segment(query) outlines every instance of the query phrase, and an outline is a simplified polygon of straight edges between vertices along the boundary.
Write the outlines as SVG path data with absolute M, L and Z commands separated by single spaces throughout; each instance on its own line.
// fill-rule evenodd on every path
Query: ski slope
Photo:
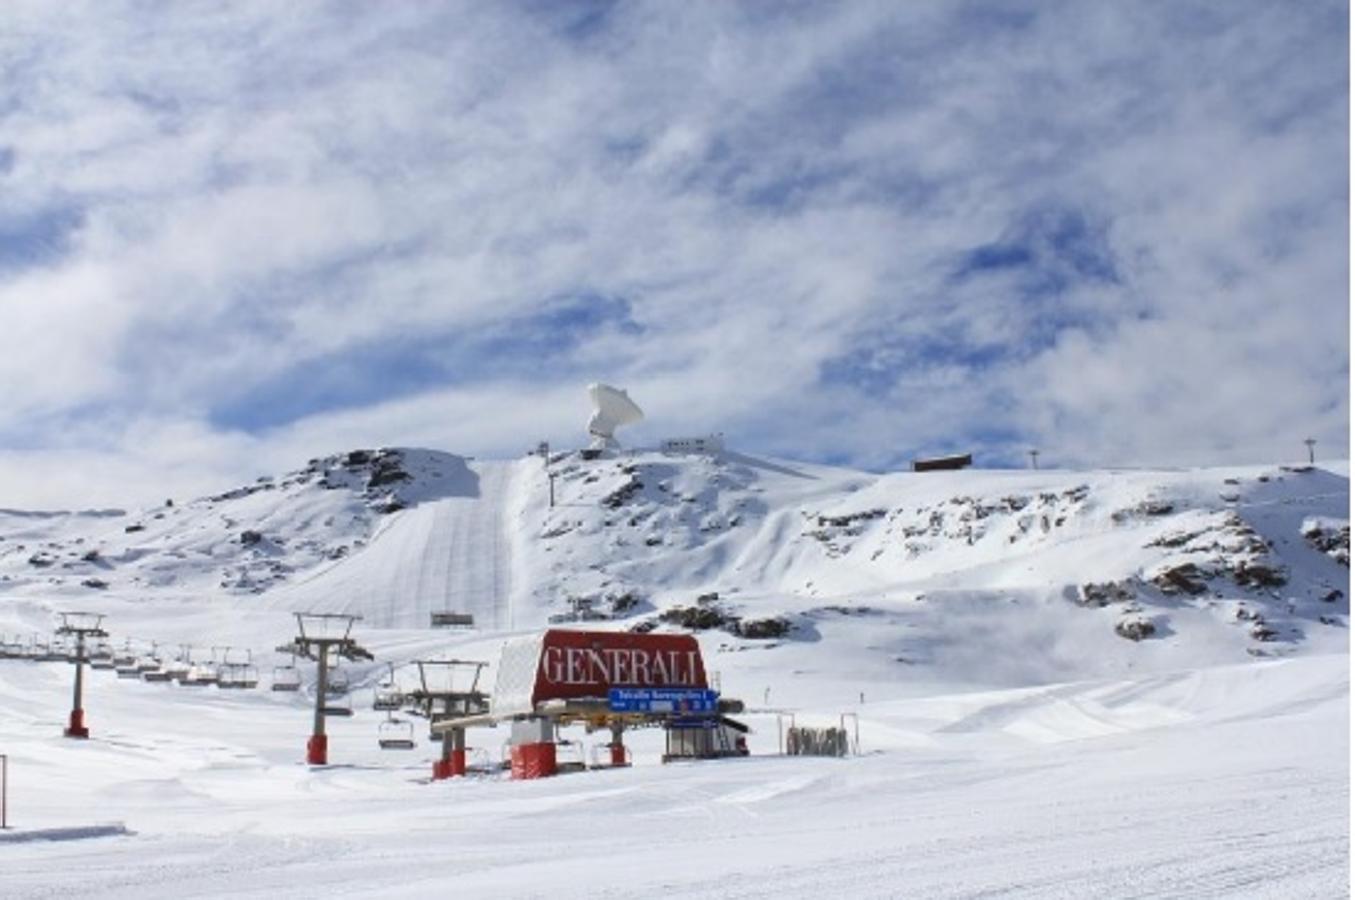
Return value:
M 421 502 L 386 519 L 359 552 L 295 585 L 276 591 L 269 604 L 276 608 L 350 613 L 363 616 L 367 626 L 382 628 L 427 628 L 433 611 L 451 611 L 472 614 L 478 627 L 502 631 L 513 628 L 512 601 L 513 582 L 512 539 L 506 532 L 506 515 L 523 464 L 502 462 L 468 463 L 469 481 L 457 494 Z
M 424 449 L 340 453 L 221 494 L 146 510 L 69 513 L 0 512 L 0 634 L 44 639 L 61 609 L 102 611 L 116 644 L 251 652 L 265 681 L 294 630 L 293 611 L 342 611 L 362 616 L 353 634 L 377 659 L 348 665 L 355 716 L 329 720 L 331 768 L 302 766 L 312 674 L 299 695 L 155 685 L 88 672 L 89 743 L 61 739 L 72 677 L 67 665 L 0 659 L 0 752 L 11 756 L 11 815 L 31 841 L 0 841 L 0 897 L 207 897 L 662 896 L 689 897 L 1321 897 L 1346 895 L 1349 860 L 1349 468 L 1263 466 L 1151 471 L 982 471 L 880 475 L 730 454 L 712 457 L 640 452 L 596 460 L 558 454 L 554 505 L 540 457 L 492 463 Z M 679 629 L 666 615 L 700 606 L 743 621 L 783 621 L 780 637 L 750 638 L 726 623 L 697 631 L 708 669 L 725 695 L 746 701 L 752 758 L 662 767 L 658 731 L 626 733 L 636 766 L 519 784 L 496 774 L 429 784 L 432 743 L 398 754 L 379 750 L 371 687 L 391 663 L 402 686 L 413 687 L 414 659 L 484 660 L 490 685 L 503 639 L 540 628 L 580 597 L 606 618 L 585 627 Z M 862 755 L 836 760 L 780 757 L 777 729 L 792 715 L 799 725 L 859 724 Z M 474 764 L 500 760 L 507 731 L 480 728 L 469 735 Z M 431 612 L 471 612 L 474 630 L 429 629 Z M 607 737 L 574 728 L 567 753 L 587 759 Z M 1120 631 L 1128 621 L 1153 629 L 1131 640 Z
M 1345 896 L 1348 884 L 1349 682 L 1346 656 L 1319 657 L 998 691 L 885 696 L 856 705 L 864 755 L 841 760 L 777 757 L 776 718 L 770 711 L 752 710 L 752 758 L 661 767 L 656 732 L 631 733 L 636 767 L 520 783 L 486 775 L 433 784 L 425 782 L 433 746 L 385 755 L 374 746 L 374 713 L 332 722 L 331 751 L 346 763 L 311 771 L 296 761 L 308 719 L 303 700 L 154 688 L 94 673 L 89 699 L 95 739 L 78 745 L 57 737 L 69 669 L 0 662 L 0 740 L 11 755 L 11 815 L 23 830 L 80 826 L 71 839 L 0 844 L 0 884 L 7 899 L 94 895 L 111 898 L 434 897 L 686 897 L 773 898 L 818 896 L 968 898 L 1166 897 L 1280 898 Z M 472 759 L 497 758 L 504 733 L 472 731 Z M 840 704 L 801 707 L 798 721 L 835 721 Z M 119 823 L 127 835 L 78 839 Z M 607 739 L 578 732 L 567 736 L 587 744 Z M 820 681 L 825 698 L 848 686 Z

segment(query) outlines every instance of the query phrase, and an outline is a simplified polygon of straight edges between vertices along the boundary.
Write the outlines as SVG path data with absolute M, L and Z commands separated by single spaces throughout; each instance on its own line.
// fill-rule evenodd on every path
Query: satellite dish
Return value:
M 615 430 L 619 427 L 637 422 L 644 418 L 643 412 L 629 397 L 625 391 L 605 384 L 595 383 L 587 387 L 594 411 L 588 423 L 588 432 L 593 439 L 593 449 L 614 448 L 620 446 L 615 438 Z

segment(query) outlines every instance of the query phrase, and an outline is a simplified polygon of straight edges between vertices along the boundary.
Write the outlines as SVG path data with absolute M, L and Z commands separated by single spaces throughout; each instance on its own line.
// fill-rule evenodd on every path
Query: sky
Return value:
M 355 446 L 420 446 L 507 459 L 546 439 L 559 448 L 584 444 L 590 381 L 625 387 L 648 415 L 622 442 L 718 432 L 741 451 L 888 471 L 920 455 L 971 451 L 981 466 L 1022 466 L 1031 447 L 1049 467 L 1192 465 L 1296 461 L 1312 436 L 1320 456 L 1349 456 L 1348 20 L 1343 2 L 867 2 L 302 2 L 6 2 L 0 18 L 0 507 L 88 508 L 204 494 Z

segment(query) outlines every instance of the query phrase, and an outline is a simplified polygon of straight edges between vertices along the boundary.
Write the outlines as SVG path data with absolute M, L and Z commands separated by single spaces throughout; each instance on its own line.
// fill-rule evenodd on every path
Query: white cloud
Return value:
M 652 414 L 642 433 L 724 429 L 752 449 L 889 466 L 911 452 L 968 446 L 1012 459 L 1029 443 L 1071 464 L 1262 458 L 1299 430 L 1346 450 L 1348 355 L 1344 10 L 1338 3 L 1282 8 L 1236 4 L 625 4 L 579 33 L 573 6 L 275 3 L 57 6 L 14 4 L 0 39 L 0 231 L 22 241 L 25 223 L 53 209 L 79 213 L 61 254 L 0 265 L 0 377 L 16 386 L 0 413 L 0 502 L 80 505 L 105 475 L 132 489 L 167 468 L 185 491 L 354 444 L 433 444 L 469 453 L 503 452 L 578 431 L 570 399 L 595 377 L 627 384 Z M 641 333 L 586 332 L 547 359 L 450 359 L 445 382 L 368 391 L 348 409 L 329 404 L 245 434 L 216 415 L 327 364 L 379 383 L 386 376 L 362 362 L 366 349 L 530 327 L 561 296 L 624 297 Z M 1094 228 L 1115 278 L 1083 278 L 1059 236 L 1039 216 Z M 1027 242 L 1037 261 L 956 277 L 978 248 Z

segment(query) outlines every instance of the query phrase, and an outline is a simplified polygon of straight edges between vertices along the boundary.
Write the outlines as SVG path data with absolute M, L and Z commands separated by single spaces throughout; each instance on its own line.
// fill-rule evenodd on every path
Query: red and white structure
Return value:
M 628 724 L 656 724 L 684 714 L 680 707 L 664 713 L 619 712 L 611 708 L 608 697 L 613 689 L 706 690 L 709 686 L 700 647 L 692 635 L 551 629 L 539 634 L 510 640 L 503 647 L 487 714 L 434 723 L 434 732 L 509 721 L 512 777 L 537 778 L 557 773 L 556 734 L 558 727 L 580 721 L 594 728 L 610 728 L 609 761 L 612 766 L 626 765 L 626 750 L 621 735 Z M 742 706 L 735 701 L 722 701 L 722 709 L 737 711 Z

